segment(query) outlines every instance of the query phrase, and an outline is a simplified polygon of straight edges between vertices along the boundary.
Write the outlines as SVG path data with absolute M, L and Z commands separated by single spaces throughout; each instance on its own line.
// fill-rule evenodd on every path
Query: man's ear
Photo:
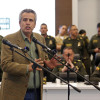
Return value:
M 19 20 L 19 24 L 20 26 L 20 22 Z
M 36 21 L 34 27 L 34 29 L 36 25 Z

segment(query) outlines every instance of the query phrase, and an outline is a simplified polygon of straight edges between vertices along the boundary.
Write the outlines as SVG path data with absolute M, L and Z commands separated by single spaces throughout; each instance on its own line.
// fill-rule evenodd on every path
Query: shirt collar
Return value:
M 28 39 L 25 35 L 21 29 L 21 33 L 24 40 L 28 40 Z M 33 36 L 33 35 L 32 33 L 31 36 L 31 40 Z

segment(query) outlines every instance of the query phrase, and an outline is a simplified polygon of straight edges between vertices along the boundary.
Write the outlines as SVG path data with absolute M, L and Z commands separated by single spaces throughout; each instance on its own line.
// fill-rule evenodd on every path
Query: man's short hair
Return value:
M 100 23 L 98 23 L 97 26 L 97 28 L 100 28 Z
M 35 16 L 35 22 L 36 24 L 37 17 L 36 12 L 34 10 L 30 9 L 25 9 L 21 11 L 19 15 L 19 22 L 20 22 L 22 18 L 22 14 L 25 13 L 33 13 Z
M 42 22 L 41 26 L 44 25 L 47 27 L 47 24 L 43 23 Z
M 83 34 L 87 32 L 83 29 L 82 28 L 79 32 L 79 34 Z
M 67 30 L 69 32 L 73 26 L 77 26 L 75 25 L 70 25 Z

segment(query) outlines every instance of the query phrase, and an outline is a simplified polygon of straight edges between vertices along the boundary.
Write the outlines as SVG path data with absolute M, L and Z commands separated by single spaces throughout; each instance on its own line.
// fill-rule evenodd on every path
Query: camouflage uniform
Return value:
M 65 39 L 69 36 L 65 35 L 63 36 L 63 40 L 60 35 L 59 34 L 55 37 L 56 41 L 56 45 L 61 45 L 62 47 L 63 43 L 64 38 Z M 61 54 L 61 50 L 57 52 L 59 53 L 57 54 Z
M 53 49 L 56 50 L 56 41 L 54 37 L 46 35 L 48 36 L 46 38 L 45 36 L 46 46 L 49 47 L 52 51 Z M 44 78 L 46 75 L 47 81 L 50 81 L 50 74 L 48 72 L 44 71 Z M 48 56 L 50 60 L 51 58 L 53 57 L 49 55 Z
M 0 35 L 0 82 L 2 78 L 2 74 L 1 65 L 1 46 L 3 37 Z
M 48 36 L 45 38 L 46 43 L 46 47 L 47 46 L 52 50 L 56 50 L 56 41 L 54 37 L 46 35 Z M 51 59 L 52 58 L 49 54 L 49 59 Z
M 89 46 L 89 50 L 92 55 L 93 53 L 93 59 L 95 59 L 95 54 L 94 49 L 96 48 L 100 48 L 100 35 L 99 37 L 97 33 L 96 35 L 93 36 L 90 41 Z
M 90 79 L 91 81 L 100 82 L 100 65 L 98 66 L 97 66 L 95 70 L 91 76 Z
M 77 38 L 75 39 L 71 39 L 71 37 L 66 38 L 63 42 L 62 49 L 61 47 L 61 51 L 63 54 L 63 49 L 66 47 L 71 47 L 75 54 L 79 54 L 81 58 L 82 59 L 83 59 L 84 49 L 84 43 L 82 37 L 77 36 Z
M 92 37 L 89 44 L 89 53 L 93 55 L 93 58 L 91 63 L 92 67 L 92 71 L 96 70 L 95 69 L 94 65 L 95 67 L 95 55 L 96 53 L 94 51 L 95 48 L 100 48 L 100 35 L 99 37 L 97 33 L 96 35 L 92 36 Z
M 78 61 L 74 60 L 73 63 L 75 67 L 78 71 L 79 74 L 83 76 L 87 74 L 85 68 L 85 67 L 81 60 L 76 60 Z M 58 66 L 53 69 L 52 72 L 59 76 L 59 72 L 61 72 L 63 67 L 63 64 L 62 66 Z M 79 76 L 77 76 L 77 81 L 84 81 L 84 79 L 83 79 Z M 51 80 L 54 81 L 55 81 L 55 78 L 52 74 L 51 76 Z M 65 63 L 65 61 L 62 62 Z

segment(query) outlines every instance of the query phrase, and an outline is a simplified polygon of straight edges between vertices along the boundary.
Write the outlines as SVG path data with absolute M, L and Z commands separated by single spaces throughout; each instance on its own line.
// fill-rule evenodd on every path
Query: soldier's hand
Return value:
M 69 63 L 69 67 L 74 68 L 74 66 L 71 60 L 69 58 L 67 63 Z
M 69 69 L 65 66 L 62 68 L 62 72 L 68 71 L 66 70 Z M 67 62 L 66 65 L 68 65 Z
M 98 53 L 100 51 L 99 48 L 95 48 L 94 51 L 96 53 Z

